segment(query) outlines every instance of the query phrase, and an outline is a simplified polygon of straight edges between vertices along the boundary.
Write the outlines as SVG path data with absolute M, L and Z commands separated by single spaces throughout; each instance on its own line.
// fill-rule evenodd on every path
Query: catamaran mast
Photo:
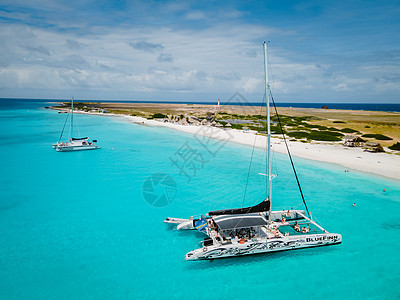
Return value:
M 267 196 L 270 202 L 271 202 L 272 198 L 272 185 L 271 162 L 271 143 L 270 120 L 270 89 L 268 77 L 267 56 L 267 42 L 264 41 L 264 57 L 265 79 L 265 92 L 266 104 L 267 126 L 267 137 L 268 135 L 267 141 L 268 145 L 267 146 Z
M 73 105 L 74 99 L 72 96 L 71 107 L 71 122 L 70 126 L 71 136 L 71 140 L 73 137 Z

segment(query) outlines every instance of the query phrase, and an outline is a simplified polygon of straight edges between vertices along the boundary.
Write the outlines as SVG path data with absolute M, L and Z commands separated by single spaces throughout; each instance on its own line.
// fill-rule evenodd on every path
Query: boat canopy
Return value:
M 267 223 L 265 219 L 257 213 L 252 213 L 254 214 L 238 215 L 225 215 L 217 216 L 213 217 L 213 221 L 216 223 L 220 230 L 227 230 L 237 228 L 244 228 L 262 226 L 267 225 Z
M 266 212 L 270 210 L 271 202 L 267 199 L 254 206 L 242 208 L 230 209 L 211 211 L 208 214 L 211 216 L 220 215 L 241 214 L 245 214 L 262 212 Z
M 88 138 L 89 137 L 85 137 L 81 138 L 73 138 L 70 140 L 87 140 Z

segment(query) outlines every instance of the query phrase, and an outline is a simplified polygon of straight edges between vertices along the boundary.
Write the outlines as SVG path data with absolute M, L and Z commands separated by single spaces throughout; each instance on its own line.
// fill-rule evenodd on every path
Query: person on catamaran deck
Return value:
M 296 221 L 293 227 L 294 230 L 298 232 L 300 232 L 300 227 L 297 222 L 298 221 Z
M 308 224 L 307 223 L 307 227 L 303 227 L 302 229 L 302 233 L 308 233 L 310 229 Z

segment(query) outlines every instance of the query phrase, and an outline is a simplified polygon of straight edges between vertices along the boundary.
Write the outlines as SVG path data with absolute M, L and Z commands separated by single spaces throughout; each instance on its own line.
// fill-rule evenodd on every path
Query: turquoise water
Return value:
M 40 108 L 43 104 L 21 103 L 11 105 L 2 103 L 0 113 L 0 152 L 1 156 L 0 203 L 0 299 L 83 299 L 169 298 L 248 299 L 261 298 L 322 299 L 396 299 L 400 298 L 399 240 L 400 182 L 358 172 L 345 173 L 342 167 L 294 158 L 308 204 L 314 216 L 328 231 L 342 233 L 343 243 L 337 246 L 202 262 L 184 262 L 184 255 L 196 247 L 203 236 L 195 232 L 176 232 L 162 222 L 167 217 L 187 217 L 214 209 L 254 204 L 263 198 L 265 177 L 257 175 L 264 153 L 256 151 L 245 200 L 243 195 L 252 148 L 233 144 L 205 146 L 191 136 L 174 130 L 136 125 L 117 118 L 82 115 L 77 116 L 81 134 L 98 139 L 101 150 L 59 154 L 50 147 L 57 140 L 66 115 Z M 274 159 L 278 176 L 274 181 L 274 209 L 291 207 L 302 208 L 287 156 L 275 154 Z M 170 193 L 172 202 L 162 207 L 154 207 L 144 200 L 142 189 L 147 177 L 157 173 L 167 173 L 177 185 Z M 178 160 L 188 147 L 197 151 L 197 159 L 182 171 L 172 164 L 171 160 Z M 165 190 L 157 188 L 157 196 Z

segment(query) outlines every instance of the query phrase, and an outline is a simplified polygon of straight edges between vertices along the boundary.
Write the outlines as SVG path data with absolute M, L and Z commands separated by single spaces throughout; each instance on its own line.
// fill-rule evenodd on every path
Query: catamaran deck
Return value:
M 325 233 L 326 231 L 312 221 L 304 218 L 305 211 L 293 211 L 289 213 L 285 212 L 271 212 L 270 217 L 274 220 L 269 223 L 264 214 L 260 213 L 254 213 L 242 215 L 225 215 L 215 216 L 208 219 L 207 235 L 218 243 L 223 244 L 237 242 L 244 243 L 250 240 L 279 238 L 285 236 L 296 236 Z

